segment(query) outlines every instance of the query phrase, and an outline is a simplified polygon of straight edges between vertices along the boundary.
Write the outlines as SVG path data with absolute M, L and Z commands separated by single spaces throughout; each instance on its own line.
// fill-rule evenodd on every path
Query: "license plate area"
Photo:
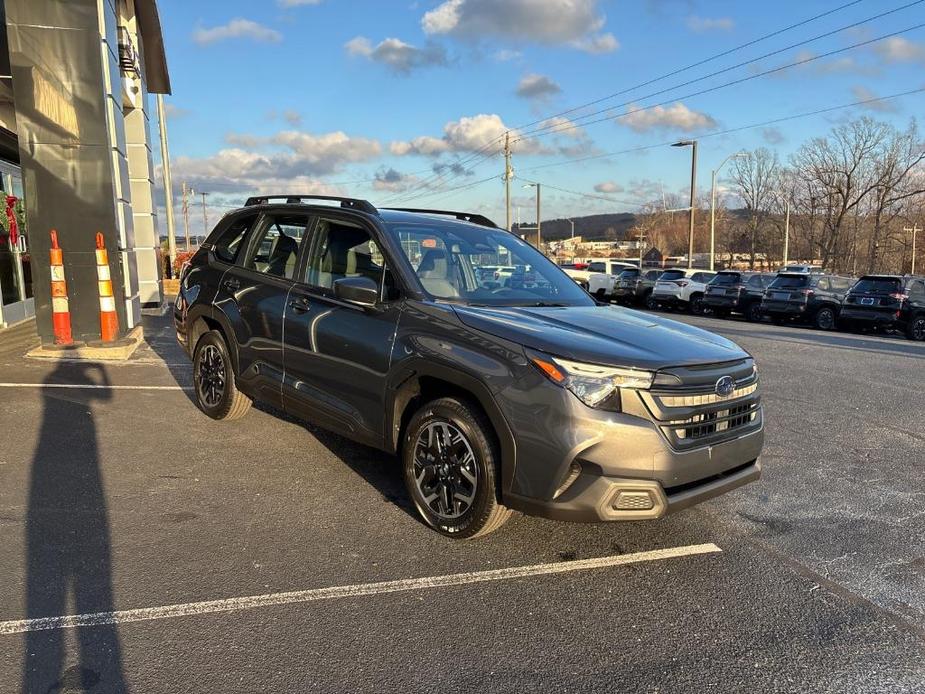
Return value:
M 861 297 L 859 304 L 867 306 L 871 306 L 875 304 L 875 299 L 872 297 Z
M 785 301 L 789 300 L 790 296 L 790 292 L 772 292 L 771 297 L 772 299 L 780 301 Z

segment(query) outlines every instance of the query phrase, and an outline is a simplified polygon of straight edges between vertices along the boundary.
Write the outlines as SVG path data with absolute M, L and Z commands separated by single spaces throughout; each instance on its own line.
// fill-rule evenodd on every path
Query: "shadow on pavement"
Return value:
M 43 418 L 32 463 L 26 524 L 27 566 L 26 611 L 28 619 L 73 614 L 113 611 L 110 534 L 106 500 L 102 481 L 93 402 L 110 400 L 113 394 L 105 367 L 98 363 L 59 365 L 46 379 L 45 383 L 61 382 L 64 371 L 69 382 L 105 387 L 97 389 L 43 389 Z M 84 627 L 68 633 L 79 642 L 79 661 L 70 663 L 65 651 L 65 631 L 57 628 L 26 633 L 22 683 L 23 693 L 99 691 L 117 693 L 126 691 L 118 634 L 115 625 Z
M 383 499 L 399 507 L 419 523 L 421 519 L 408 495 L 403 482 L 400 465 L 397 457 L 383 451 L 358 443 L 259 402 L 255 402 L 254 407 L 279 419 L 294 423 L 303 428 L 347 467 L 363 479 L 381 495 Z
M 145 316 L 143 322 L 147 347 L 162 361 L 177 384 L 185 389 L 184 393 L 191 402 L 195 405 L 195 397 L 193 391 L 188 388 L 192 385 L 192 367 L 190 359 L 177 341 L 174 325 L 170 313 L 166 316 Z

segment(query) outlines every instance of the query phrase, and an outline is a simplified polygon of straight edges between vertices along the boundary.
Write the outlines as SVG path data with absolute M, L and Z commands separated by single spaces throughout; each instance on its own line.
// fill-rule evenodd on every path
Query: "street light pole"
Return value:
M 691 171 L 691 187 L 690 198 L 689 221 L 689 240 L 688 263 L 688 269 L 693 268 L 693 257 L 695 210 L 696 186 L 697 148 L 698 145 L 697 140 L 685 140 L 673 144 L 674 147 L 682 147 L 689 146 L 692 148 Z
M 711 204 L 710 208 L 711 212 L 710 229 L 710 259 L 709 268 L 712 272 L 715 268 L 715 209 L 716 187 L 716 175 L 731 158 L 739 158 L 748 155 L 744 152 L 736 152 L 726 157 L 717 168 L 712 171 L 711 182 Z
M 524 184 L 523 188 L 536 188 L 536 223 L 537 241 L 536 245 L 537 249 L 540 249 L 542 241 L 541 232 L 541 224 L 540 220 L 541 214 L 541 183 L 531 183 L 529 184 Z
M 574 225 L 574 220 L 570 219 L 568 221 L 570 222 L 571 226 L 571 237 L 573 240 L 575 236 Z
M 785 231 L 783 251 L 783 264 L 785 267 L 788 263 L 789 253 L 789 237 L 790 215 L 790 202 L 789 197 L 786 202 L 785 221 Z

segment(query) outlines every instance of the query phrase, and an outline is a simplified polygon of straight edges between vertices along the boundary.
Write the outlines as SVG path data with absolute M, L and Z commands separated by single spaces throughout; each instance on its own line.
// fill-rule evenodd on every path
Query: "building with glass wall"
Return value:
M 49 253 L 51 229 L 55 229 L 62 247 L 74 338 L 85 341 L 99 339 L 99 301 L 94 253 L 96 233 L 102 233 L 107 247 L 120 330 L 123 334 L 139 323 L 143 308 L 156 309 L 163 305 L 159 240 L 154 193 L 149 92 L 169 93 L 170 86 L 156 0 L 0 0 L 0 175 L 3 191 L 0 201 L 0 285 L 2 297 L 0 326 L 34 315 L 42 342 L 52 342 Z

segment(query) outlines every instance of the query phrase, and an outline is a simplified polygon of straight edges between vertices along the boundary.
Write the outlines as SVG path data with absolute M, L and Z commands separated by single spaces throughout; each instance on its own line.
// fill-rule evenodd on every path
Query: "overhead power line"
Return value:
M 806 43 L 801 42 L 767 55 L 729 67 L 702 77 L 649 94 L 642 97 L 594 112 L 582 117 L 587 118 L 605 113 L 609 114 L 592 120 L 573 121 L 568 124 L 559 124 L 536 129 L 522 134 L 514 141 L 519 141 L 548 135 L 590 125 L 618 117 L 624 117 L 656 108 L 678 100 L 687 99 L 716 91 L 820 60 L 842 53 L 859 48 L 925 27 L 925 22 L 907 28 L 855 43 L 851 45 L 806 58 L 717 85 L 678 96 L 674 96 L 660 102 L 617 114 L 612 113 L 615 109 L 632 104 L 640 99 L 647 99 L 730 71 L 758 61 L 768 56 L 788 50 Z M 859 25 L 859 23 L 825 34 L 830 35 Z M 925 0 L 917 0 L 904 7 L 923 3 Z
M 860 4 L 864 0 L 852 0 L 829 10 L 761 36 L 727 50 L 722 51 L 703 59 L 584 104 L 567 109 L 558 113 L 546 116 L 542 119 L 514 127 L 514 131 L 522 130 L 533 126 L 596 104 L 669 78 L 739 51 L 841 11 L 855 5 Z M 494 146 L 499 146 L 505 135 L 500 134 L 458 162 L 457 165 L 470 168 L 474 168 L 493 154 L 484 154 Z M 453 171 L 448 179 L 443 172 L 429 177 L 418 183 L 413 190 L 428 187 L 435 183 L 448 183 L 462 174 Z M 405 199 L 399 194 L 398 199 Z
M 818 14 L 796 23 L 792 24 L 711 56 L 632 86 L 574 107 L 544 117 L 533 122 L 517 126 L 518 129 L 528 128 L 548 120 L 566 115 L 597 104 L 677 75 L 729 55 L 820 19 L 861 3 L 864 0 L 853 0 L 825 12 Z

